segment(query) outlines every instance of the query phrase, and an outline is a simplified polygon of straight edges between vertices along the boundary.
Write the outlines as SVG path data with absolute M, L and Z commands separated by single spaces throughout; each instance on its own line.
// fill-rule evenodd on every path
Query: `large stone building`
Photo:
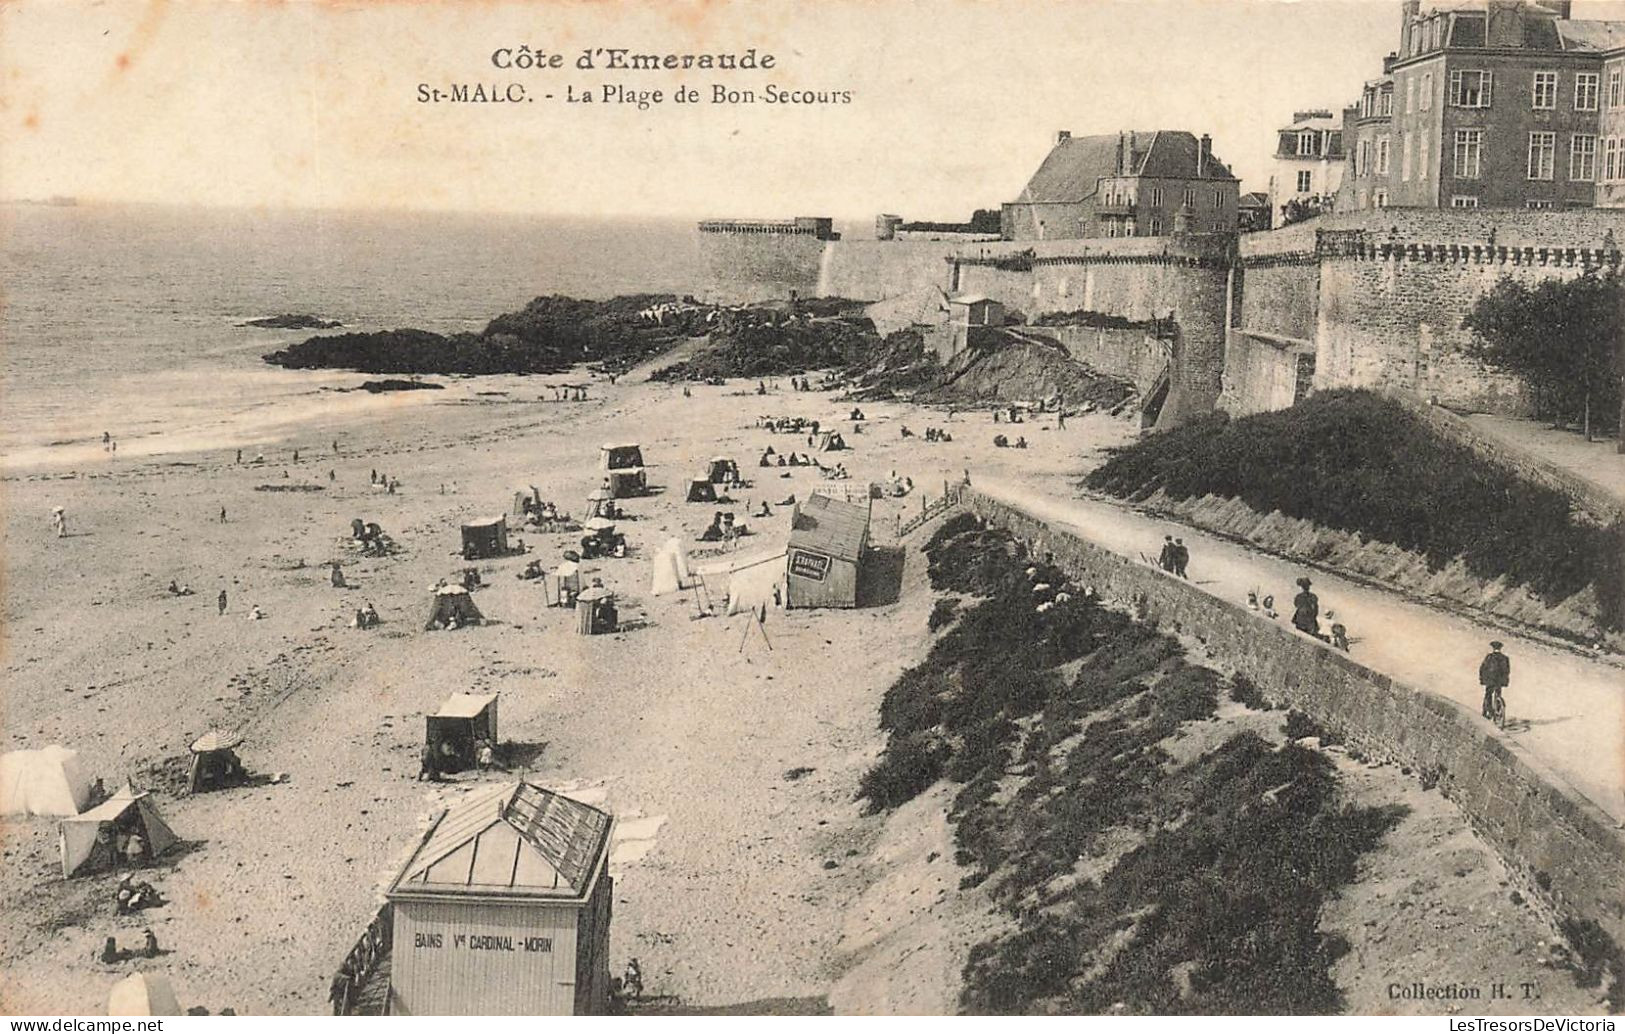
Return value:
M 1001 232 L 1006 240 L 1034 240 L 1150 236 L 1184 233 L 1236 233 L 1239 180 L 1213 155 L 1210 136 L 1166 130 L 1080 137 L 1061 131 L 1053 148 L 1016 201 L 1002 205 Z
M 1399 49 L 1384 61 L 1384 75 L 1367 83 L 1358 102 L 1343 113 L 1347 165 L 1338 210 L 1358 210 L 1388 206 L 1558 208 L 1625 205 L 1625 23 L 1571 19 L 1569 0 L 1490 0 L 1474 5 L 1423 9 L 1419 0 L 1403 0 Z
M 1290 124 L 1278 130 L 1278 143 L 1270 185 L 1270 206 L 1276 222 L 1288 213 L 1289 204 L 1298 212 L 1307 207 L 1318 208 L 1335 197 L 1341 185 L 1346 162 L 1341 119 L 1328 110 L 1295 111 Z

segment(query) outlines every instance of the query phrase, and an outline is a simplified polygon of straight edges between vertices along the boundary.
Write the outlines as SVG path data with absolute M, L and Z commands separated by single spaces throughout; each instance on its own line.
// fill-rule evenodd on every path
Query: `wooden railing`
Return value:
M 958 504 L 964 491 L 968 489 L 968 481 L 951 485 L 945 481 L 942 497 L 929 500 L 922 496 L 920 513 L 905 520 L 900 513 L 898 517 L 897 538 L 900 540 L 912 532 Z
M 334 1015 L 381 1015 L 382 996 L 379 989 L 371 986 L 381 970 L 387 980 L 387 962 L 392 948 L 393 906 L 386 903 L 379 910 L 348 954 L 335 975 L 330 991 Z

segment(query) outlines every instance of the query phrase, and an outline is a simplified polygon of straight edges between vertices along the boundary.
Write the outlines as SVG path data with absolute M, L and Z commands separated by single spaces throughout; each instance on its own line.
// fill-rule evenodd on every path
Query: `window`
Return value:
M 1451 208 L 1479 208 L 1479 199 L 1475 196 L 1465 196 L 1457 195 L 1451 197 Z
M 1554 180 L 1555 150 L 1555 132 L 1535 132 L 1529 134 L 1527 177 L 1532 180 Z
M 1577 73 L 1575 81 L 1574 107 L 1576 111 L 1598 111 L 1599 79 L 1598 73 Z
M 1411 175 L 1414 134 L 1402 134 L 1401 157 L 1401 181 L 1410 181 Z
M 1196 203 L 1196 189 L 1193 187 L 1188 187 L 1184 189 L 1183 198 L 1183 205 L 1186 207 L 1194 207 Z
M 1149 234 L 1153 236 L 1161 235 L 1162 231 L 1162 220 L 1160 215 L 1152 215 L 1149 221 Z
M 1372 162 L 1372 140 L 1361 140 L 1358 147 L 1356 169 L 1356 176 L 1363 177 L 1369 175 Z
M 1610 108 L 1620 107 L 1622 103 L 1622 70 L 1617 68 L 1609 71 L 1608 76 L 1608 98 L 1607 103 Z
M 1308 170 L 1302 170 L 1297 173 L 1297 193 L 1310 193 L 1312 190 L 1312 172 Z
M 1376 165 L 1375 172 L 1379 175 L 1388 175 L 1390 165 L 1390 137 L 1382 136 L 1377 139 L 1375 151 L 1376 157 Z
M 1530 199 L 1525 201 L 1525 208 L 1532 210 L 1542 210 L 1555 208 L 1555 202 L 1550 199 Z
M 1387 191 L 1383 190 L 1378 190 L 1373 192 L 1372 199 L 1373 207 L 1378 208 L 1386 207 L 1388 198 Z
M 1423 112 L 1430 111 L 1433 92 L 1433 75 L 1430 71 L 1422 75 L 1419 105 L 1419 110 Z
M 1312 129 L 1298 132 L 1297 139 L 1297 155 L 1302 156 L 1312 156 L 1316 154 L 1315 139 L 1317 134 Z
M 1128 237 L 1132 237 L 1136 236 L 1136 222 L 1132 219 L 1124 221 L 1123 230 L 1123 236 Z
M 1484 130 L 1471 130 L 1455 130 L 1454 176 L 1459 179 L 1479 179 Z
M 1215 190 L 1213 196 L 1213 206 L 1217 209 L 1222 209 L 1223 205 L 1223 194 L 1222 190 Z
M 1543 71 L 1533 73 L 1532 102 L 1532 108 L 1538 110 L 1551 110 L 1556 108 L 1558 73 L 1550 71 Z
M 1151 190 L 1151 199 L 1150 204 L 1154 207 L 1161 207 L 1163 203 L 1163 193 L 1161 187 L 1153 187 Z
M 1391 86 L 1381 91 L 1379 102 L 1380 106 L 1379 110 L 1379 114 L 1384 117 L 1392 115 L 1393 105 L 1393 92 Z
M 1424 130 L 1419 140 L 1418 149 L 1418 180 L 1427 180 L 1429 172 L 1429 146 L 1430 136 L 1429 131 Z
M 1588 134 L 1575 134 L 1571 139 L 1571 149 L 1569 163 L 1569 177 L 1570 181 L 1589 182 L 1595 180 L 1596 136 Z
M 1458 70 L 1450 72 L 1449 89 L 1449 102 L 1452 106 L 1468 108 L 1489 108 L 1492 102 L 1492 72 L 1485 70 Z
M 1618 176 L 1619 138 L 1609 137 L 1604 140 L 1604 154 L 1602 179 L 1606 181 L 1615 180 Z
M 1407 115 L 1413 113 L 1414 109 L 1416 79 L 1413 77 L 1407 77 L 1406 82 L 1406 95 L 1404 111 Z

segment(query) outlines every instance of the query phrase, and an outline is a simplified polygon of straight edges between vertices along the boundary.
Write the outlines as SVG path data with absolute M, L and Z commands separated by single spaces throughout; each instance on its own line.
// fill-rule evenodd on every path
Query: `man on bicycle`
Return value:
M 1493 640 L 1490 644 L 1491 651 L 1482 661 L 1479 670 L 1479 679 L 1484 688 L 1484 695 L 1482 709 L 1483 716 L 1488 719 L 1494 719 L 1498 710 L 1504 708 L 1504 703 L 1501 699 L 1501 691 L 1508 686 L 1510 677 L 1510 662 L 1508 657 L 1502 653 L 1503 642 Z

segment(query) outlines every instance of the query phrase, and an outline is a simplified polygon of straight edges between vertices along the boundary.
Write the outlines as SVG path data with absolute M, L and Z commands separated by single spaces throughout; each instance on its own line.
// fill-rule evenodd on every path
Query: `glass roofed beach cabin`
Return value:
M 608 945 L 612 887 L 607 865 L 612 819 L 606 812 L 522 781 L 481 788 L 455 804 L 434 821 L 385 894 L 394 910 L 388 1012 L 395 1015 L 574 1015 L 605 1013 L 609 1000 Z

